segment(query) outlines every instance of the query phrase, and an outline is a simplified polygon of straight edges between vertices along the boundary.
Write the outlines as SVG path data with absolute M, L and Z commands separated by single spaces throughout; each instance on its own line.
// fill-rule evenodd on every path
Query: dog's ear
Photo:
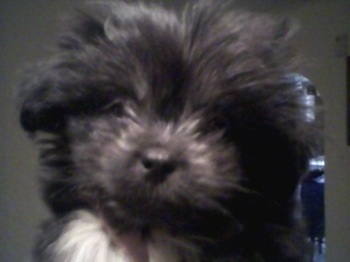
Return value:
M 99 112 L 105 105 L 112 102 L 117 97 L 121 97 L 131 90 L 122 88 L 116 83 L 108 79 L 107 75 L 99 74 L 90 66 L 96 64 L 95 57 L 86 56 L 86 60 L 84 61 L 74 58 L 70 59 L 63 55 L 51 60 L 39 63 L 32 67 L 25 73 L 19 86 L 19 99 L 20 121 L 23 128 L 28 132 L 42 131 L 58 133 L 63 131 L 66 126 L 68 119 L 83 115 L 92 115 Z
M 52 59 L 35 64 L 26 70 L 19 85 L 18 91 L 20 115 L 20 121 L 23 128 L 29 132 L 41 131 L 52 132 L 60 132 L 65 127 L 66 121 L 68 116 L 80 112 L 96 108 L 97 104 L 108 97 L 108 91 L 104 92 L 97 92 L 97 87 L 109 86 L 96 76 L 92 80 L 91 70 L 95 63 L 94 58 L 88 56 L 86 50 L 93 48 L 98 49 L 98 45 L 105 39 L 103 23 L 93 17 L 80 13 L 75 18 L 70 27 L 59 39 L 58 44 L 58 51 Z
M 64 122 L 64 106 L 66 99 L 65 94 L 61 92 L 60 88 L 62 84 L 62 75 L 61 70 L 56 70 L 52 62 L 44 62 L 33 66 L 27 70 L 21 80 L 18 91 L 20 115 L 20 122 L 23 128 L 28 132 L 42 131 L 57 132 L 62 129 Z
M 225 6 L 219 5 L 212 8 L 204 1 L 186 16 L 191 31 L 190 44 L 190 61 L 196 69 L 196 74 L 194 87 L 199 89 L 193 97 L 193 105 L 197 102 L 213 106 L 213 128 L 224 127 L 226 131 L 225 135 L 229 141 L 233 141 L 238 149 L 247 187 L 273 199 L 282 201 L 288 199 L 293 195 L 302 174 L 306 169 L 311 152 L 309 146 L 313 138 L 311 134 L 312 123 L 307 121 L 305 116 L 309 109 L 303 102 L 305 99 L 297 88 L 297 83 L 291 80 L 286 81 L 286 75 L 295 70 L 297 61 L 291 40 L 297 26 L 292 20 L 282 18 L 239 12 L 227 12 Z M 209 92 L 205 92 L 211 84 L 215 86 Z
M 78 11 L 77 13 L 73 15 L 68 18 L 65 24 L 69 27 L 60 35 L 58 41 L 58 45 L 61 49 L 74 50 L 79 50 L 83 49 L 88 45 L 97 45 L 99 41 L 106 39 L 106 36 L 103 22 L 106 18 L 107 14 L 101 10 L 95 10 L 101 12 L 97 12 L 97 16 L 95 17 L 82 11 Z

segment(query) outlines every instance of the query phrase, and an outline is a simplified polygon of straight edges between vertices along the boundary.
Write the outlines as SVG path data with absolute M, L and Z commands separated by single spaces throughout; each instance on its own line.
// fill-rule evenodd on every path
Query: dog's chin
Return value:
M 227 229 L 228 223 L 232 223 L 233 220 L 232 215 L 225 211 L 224 207 L 216 200 L 210 198 L 198 200 L 195 191 L 191 196 L 187 196 L 187 199 L 175 196 L 168 192 L 158 192 L 154 189 L 154 194 L 134 195 L 126 195 L 105 201 L 101 205 L 101 213 L 108 225 L 112 228 L 117 229 L 119 233 L 130 232 L 139 232 L 146 235 L 152 235 L 152 232 L 165 232 L 172 235 L 187 236 L 196 236 L 202 238 L 215 238 L 222 234 L 220 227 Z M 207 205 L 201 203 L 206 201 Z

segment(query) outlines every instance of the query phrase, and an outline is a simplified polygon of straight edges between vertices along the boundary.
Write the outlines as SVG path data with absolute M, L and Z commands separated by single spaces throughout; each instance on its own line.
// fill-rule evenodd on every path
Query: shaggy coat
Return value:
M 303 95 L 288 75 L 294 71 L 294 55 L 290 47 L 290 24 L 264 16 L 228 10 L 227 6 L 203 1 L 178 14 L 155 5 L 123 3 L 97 4 L 96 11 L 78 13 L 69 23 L 69 28 L 59 37 L 57 49 L 50 59 L 37 63 L 27 70 L 20 84 L 20 120 L 23 127 L 39 145 L 41 163 L 45 171 L 40 177 L 44 198 L 54 217 L 44 225 L 34 252 L 36 262 L 100 262 L 127 261 L 138 262 L 289 261 L 303 261 L 307 258 L 304 237 L 295 218 L 295 191 L 310 158 L 311 123 L 307 118 Z

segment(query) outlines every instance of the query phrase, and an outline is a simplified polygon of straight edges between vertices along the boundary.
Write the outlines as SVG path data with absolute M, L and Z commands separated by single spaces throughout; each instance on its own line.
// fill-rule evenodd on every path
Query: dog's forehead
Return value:
M 274 88 L 280 85 L 280 77 L 288 71 L 289 49 L 281 32 L 281 28 L 266 18 L 256 20 L 251 16 L 242 16 L 236 13 L 230 14 L 223 8 L 205 4 L 188 8 L 182 15 L 150 5 L 120 3 L 115 5 L 108 3 L 109 11 L 101 16 L 89 15 L 77 16 L 75 23 L 70 23 L 68 30 L 61 35 L 58 45 L 58 55 L 50 60 L 39 64 L 28 72 L 21 85 L 23 95 L 22 124 L 29 130 L 56 130 L 64 126 L 68 118 L 78 116 L 91 114 L 118 100 L 128 99 L 134 101 L 139 112 L 146 112 L 164 120 L 180 119 L 184 112 L 191 114 L 206 110 L 217 116 L 229 115 L 240 119 L 242 108 L 250 108 L 247 113 L 263 110 L 252 110 L 252 105 L 265 105 L 266 96 L 278 99 Z M 244 123 L 253 121 L 253 117 L 245 117 Z
M 106 34 L 109 39 L 119 41 L 118 36 L 121 32 L 126 31 L 146 36 L 149 35 L 151 38 L 154 33 L 154 30 L 163 33 L 167 31 L 173 31 L 173 33 L 178 33 L 179 25 L 181 23 L 179 17 L 175 12 L 161 8 L 155 5 L 146 5 L 142 3 L 134 4 L 128 4 L 121 2 L 112 3 L 108 13 L 104 20 L 104 24 L 103 26 Z
M 183 41 L 184 35 L 184 29 L 178 17 L 175 13 L 161 9 L 151 9 L 141 5 L 137 6 L 118 4 L 114 8 L 103 24 L 106 35 L 110 41 L 116 55 L 109 58 L 119 65 L 114 69 L 120 72 L 114 72 L 119 75 L 121 70 L 129 74 L 127 86 L 123 87 L 129 89 L 133 94 L 134 98 L 145 108 L 162 115 L 169 115 L 183 108 L 186 90 L 185 89 L 189 87 L 185 83 L 188 79 L 188 72 L 186 69 Z M 122 68 L 123 63 L 127 68 Z M 115 79 L 117 82 L 120 78 Z
M 208 105 L 223 93 L 228 94 L 232 89 L 233 85 L 229 88 L 223 84 L 226 80 L 230 81 L 230 74 L 240 75 L 241 71 L 247 70 L 242 66 L 248 66 L 245 61 L 239 64 L 239 59 L 234 59 L 237 35 L 235 30 L 225 24 L 225 19 L 221 20 L 216 13 L 203 10 L 193 14 L 189 12 L 180 15 L 168 10 L 150 5 L 118 3 L 112 4 L 110 10 L 101 18 L 83 23 L 84 30 L 75 30 L 75 34 L 80 34 L 79 39 L 80 50 L 73 55 L 74 62 L 79 69 L 74 72 L 81 80 L 82 89 L 85 84 L 100 86 L 93 92 L 106 93 L 113 100 L 115 96 L 122 95 L 137 101 L 143 108 L 150 110 L 163 117 L 170 117 L 182 111 L 194 109 Z M 93 35 L 91 29 L 99 28 L 98 34 Z M 257 67 L 261 61 L 256 57 Z M 249 58 L 249 63 L 253 63 L 253 58 Z M 88 87 L 84 93 L 92 89 Z

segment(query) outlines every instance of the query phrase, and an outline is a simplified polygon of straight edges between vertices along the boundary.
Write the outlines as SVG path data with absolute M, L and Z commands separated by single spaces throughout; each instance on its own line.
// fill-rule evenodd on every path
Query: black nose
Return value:
M 176 165 L 174 160 L 169 151 L 165 149 L 161 148 L 149 148 L 144 152 L 142 156 L 141 161 L 145 174 L 147 178 L 156 182 L 160 182 L 163 180 L 176 169 Z

